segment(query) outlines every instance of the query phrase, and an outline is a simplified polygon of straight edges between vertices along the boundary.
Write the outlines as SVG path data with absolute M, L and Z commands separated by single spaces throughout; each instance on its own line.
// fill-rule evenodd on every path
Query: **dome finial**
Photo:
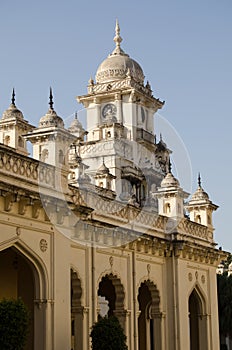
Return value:
M 116 45 L 116 46 L 113 52 L 111 53 L 115 55 L 118 54 L 124 54 L 124 51 L 122 50 L 120 45 L 122 41 L 122 39 L 120 35 L 120 29 L 118 21 L 118 19 L 116 19 L 115 34 L 114 41 Z
M 15 106 L 15 91 L 13 87 L 12 94 L 11 104 Z
M 49 103 L 50 109 L 53 110 L 53 103 L 54 105 L 53 100 L 52 88 L 50 87 Z
M 198 183 L 200 189 L 201 187 L 201 176 L 199 171 L 198 176 Z

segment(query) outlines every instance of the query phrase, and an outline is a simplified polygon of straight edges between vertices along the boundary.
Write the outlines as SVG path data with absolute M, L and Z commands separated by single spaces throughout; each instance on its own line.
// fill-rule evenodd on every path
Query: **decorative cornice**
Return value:
M 72 212 L 75 212 L 75 217 L 84 218 L 87 225 L 100 227 L 97 236 L 104 243 L 105 238 L 103 232 L 105 229 L 110 230 L 112 236 L 120 245 L 129 243 L 129 240 L 136 240 L 137 249 L 143 251 L 152 251 L 164 256 L 172 254 L 172 242 L 174 238 L 179 243 L 175 247 L 175 255 L 190 256 L 199 253 L 180 248 L 183 241 L 184 247 L 188 244 L 194 246 L 199 245 L 203 250 L 211 249 L 213 253 L 216 250 L 212 231 L 205 226 L 192 222 L 188 219 L 184 218 L 178 222 L 169 218 L 147 210 L 141 207 L 137 208 L 131 205 L 123 203 L 97 192 L 95 186 L 89 186 L 80 188 L 69 186 L 67 192 L 63 193 L 59 193 L 54 187 L 54 180 L 56 168 L 47 164 L 37 161 L 16 153 L 9 147 L 1 145 L 0 150 L 0 158 L 1 194 L 4 198 L 4 211 L 12 211 L 12 206 L 17 207 L 17 213 L 21 215 L 28 215 L 26 210 L 31 205 L 33 209 L 30 212 L 34 219 L 38 218 L 42 207 L 46 207 L 47 214 L 53 211 L 56 218 L 56 222 L 61 225 L 66 217 Z M 74 236 L 79 233 L 74 230 Z M 41 194 L 43 199 L 41 204 Z

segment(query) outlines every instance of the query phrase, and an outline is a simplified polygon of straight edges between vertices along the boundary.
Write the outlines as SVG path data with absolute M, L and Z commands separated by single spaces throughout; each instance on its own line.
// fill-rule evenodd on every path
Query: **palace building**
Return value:
M 146 81 L 141 66 L 124 52 L 121 46 L 120 28 L 116 22 L 114 51 L 98 66 L 95 78 L 89 80 L 87 94 L 77 97 L 77 101 L 83 105 L 86 111 L 87 124 L 84 128 L 76 115 L 70 126 L 65 126 L 62 118 L 55 111 L 52 89 L 49 98 L 49 109 L 36 126 L 31 125 L 16 106 L 14 89 L 10 107 L 3 112 L 0 123 L 0 298 L 22 298 L 30 310 L 31 320 L 27 350 L 91 350 L 90 330 L 100 316 L 115 315 L 124 329 L 129 350 L 219 350 L 219 338 L 216 281 L 216 269 L 224 254 L 216 248 L 213 232 L 213 213 L 217 208 L 203 189 L 199 175 L 197 190 L 190 197 L 172 173 L 170 151 L 162 138 L 157 141 L 153 115 L 164 106 L 164 102 L 153 96 L 151 85 Z M 27 143 L 32 143 L 32 156 L 28 154 Z

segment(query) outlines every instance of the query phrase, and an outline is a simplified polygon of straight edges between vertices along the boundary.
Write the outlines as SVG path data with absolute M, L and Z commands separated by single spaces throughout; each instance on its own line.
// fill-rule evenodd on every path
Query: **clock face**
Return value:
M 102 117 L 105 119 L 114 119 L 116 115 L 117 111 L 117 109 L 115 105 L 111 103 L 107 104 L 103 107 L 102 112 Z

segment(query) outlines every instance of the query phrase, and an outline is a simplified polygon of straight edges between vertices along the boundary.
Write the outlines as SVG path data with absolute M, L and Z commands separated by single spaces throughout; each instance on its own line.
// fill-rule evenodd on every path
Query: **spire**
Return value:
M 116 54 L 120 55 L 121 54 L 125 54 L 120 45 L 123 39 L 121 38 L 120 33 L 120 29 L 119 24 L 117 19 L 116 18 L 115 34 L 114 41 L 116 46 L 113 52 L 112 51 L 112 55 L 116 55 Z
M 88 80 L 89 85 L 93 85 L 94 83 L 94 81 L 91 75 L 89 80 L 89 82 Z
M 53 99 L 52 88 L 50 87 L 49 103 L 50 109 L 53 110 Z
M 198 185 L 200 189 L 201 187 L 201 176 L 199 171 L 198 176 Z
M 79 119 L 77 117 L 77 110 L 75 113 L 75 120 Z
M 15 91 L 13 87 L 12 94 L 11 104 L 15 106 Z
M 170 158 L 169 159 L 169 173 L 172 173 L 171 169 L 172 171 L 172 166 Z

